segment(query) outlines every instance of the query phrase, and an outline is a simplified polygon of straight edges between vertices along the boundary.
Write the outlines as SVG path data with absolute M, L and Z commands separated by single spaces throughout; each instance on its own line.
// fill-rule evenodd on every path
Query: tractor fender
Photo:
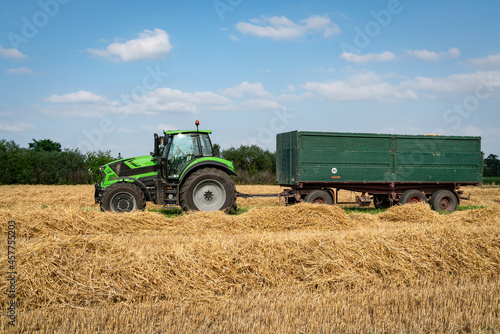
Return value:
M 191 166 L 184 171 L 180 180 L 179 179 L 179 183 L 178 192 L 179 192 L 182 185 L 189 175 L 198 169 L 211 167 L 219 169 L 225 172 L 229 175 L 238 176 L 235 172 L 228 168 L 229 167 L 225 164 L 217 161 L 212 160 L 209 160 L 205 161 L 201 161 Z
M 144 183 L 137 179 L 129 177 L 121 177 L 114 183 L 127 182 L 132 183 L 139 187 L 143 193 L 147 201 L 149 201 L 151 200 L 149 192 L 147 189 L 146 185 Z

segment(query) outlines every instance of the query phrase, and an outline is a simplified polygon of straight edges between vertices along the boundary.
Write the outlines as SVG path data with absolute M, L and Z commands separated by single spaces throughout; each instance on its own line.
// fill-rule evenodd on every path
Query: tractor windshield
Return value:
M 164 154 L 167 160 L 168 177 L 174 178 L 178 178 L 187 165 L 201 156 L 212 156 L 212 148 L 208 134 L 202 133 L 179 133 L 169 138 Z

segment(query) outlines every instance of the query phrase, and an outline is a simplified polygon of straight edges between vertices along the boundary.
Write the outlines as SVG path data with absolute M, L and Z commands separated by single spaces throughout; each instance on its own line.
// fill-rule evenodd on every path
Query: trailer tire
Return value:
M 146 199 L 144 194 L 139 187 L 131 183 L 125 182 L 122 182 L 113 184 L 105 189 L 102 197 L 101 206 L 100 204 L 101 211 L 124 212 L 131 212 L 139 210 L 144 212 L 146 204 Z
M 442 189 L 437 191 L 432 195 L 430 200 L 431 206 L 433 210 L 438 211 L 452 212 L 456 210 L 458 204 L 458 200 L 455 194 L 451 191 Z
M 420 202 L 426 202 L 427 200 L 425 195 L 420 191 L 416 189 L 411 189 L 406 191 L 400 196 L 399 203 L 402 204 L 408 204 L 406 203 L 414 204 Z
M 333 200 L 331 196 L 327 191 L 321 190 L 314 190 L 310 192 L 305 196 L 305 202 L 317 204 L 324 204 L 333 205 Z
M 206 211 L 222 210 L 228 212 L 235 208 L 236 204 L 236 191 L 234 183 L 227 173 L 216 168 L 203 168 L 191 173 L 182 186 L 180 193 L 180 204 L 183 210 Z

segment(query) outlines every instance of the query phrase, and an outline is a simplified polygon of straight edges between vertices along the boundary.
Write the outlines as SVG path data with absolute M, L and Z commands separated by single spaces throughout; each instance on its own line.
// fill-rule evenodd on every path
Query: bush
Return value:
M 239 176 L 232 178 L 236 184 L 274 184 L 276 179 L 275 175 L 276 171 L 276 154 L 263 149 L 255 145 L 249 146 L 243 145 L 236 149 L 232 147 L 229 149 L 222 151 L 222 158 L 232 161 Z
M 50 140 L 36 140 L 28 146 L 30 148 L 21 148 L 13 141 L 0 140 L 0 158 L 2 162 L 0 165 L 0 184 L 81 184 L 92 183 L 91 178 L 87 171 L 90 168 L 99 174 L 98 171 L 99 166 L 114 160 L 109 151 L 105 152 L 89 152 L 86 154 L 81 153 L 78 149 L 73 150 L 71 149 L 60 150 L 61 145 Z
M 246 171 L 242 170 L 243 171 L 237 171 L 237 176 L 232 176 L 234 183 L 240 185 L 268 185 L 276 183 L 276 175 L 269 171 L 260 171 L 254 174 L 250 175 L 250 173 Z

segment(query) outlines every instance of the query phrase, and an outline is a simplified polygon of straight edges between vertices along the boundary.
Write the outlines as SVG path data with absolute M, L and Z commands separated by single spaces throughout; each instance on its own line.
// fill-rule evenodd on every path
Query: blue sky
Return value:
M 481 135 L 483 152 L 500 154 L 500 19 L 500 1 L 337 1 L 183 0 L 115 1 L 42 0 L 38 1 L 1 1 L 0 9 L 0 138 L 12 140 L 25 147 L 34 139 L 52 139 L 67 147 L 88 150 L 111 150 L 113 155 L 134 156 L 151 152 L 153 133 L 173 129 L 192 129 L 197 118 L 202 128 L 213 130 L 212 140 L 224 147 L 254 144 L 274 150 L 276 133 L 293 130 L 414 134 Z

